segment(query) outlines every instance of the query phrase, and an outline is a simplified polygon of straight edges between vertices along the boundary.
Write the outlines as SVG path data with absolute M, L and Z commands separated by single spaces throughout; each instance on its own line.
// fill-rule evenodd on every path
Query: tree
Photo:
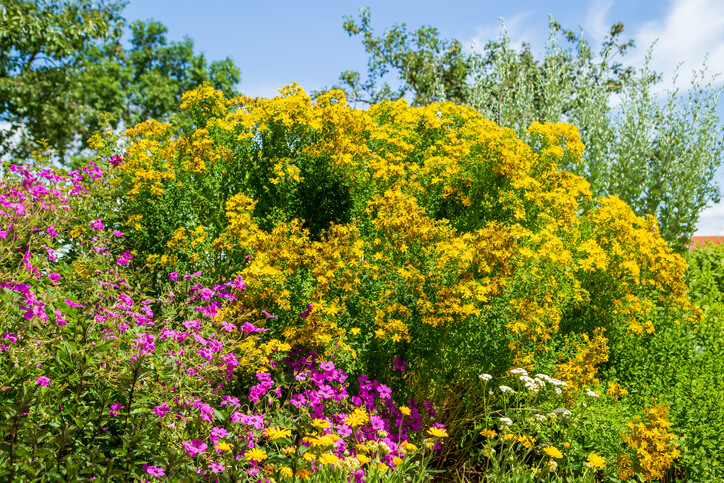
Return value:
M 363 82 L 359 73 L 349 70 L 341 74 L 342 85 L 334 86 L 346 91 L 348 97 L 352 102 L 372 103 L 405 97 L 410 92 L 413 97 L 412 104 L 418 106 L 444 99 L 459 103 L 465 103 L 469 97 L 469 86 L 465 83 L 470 70 L 469 57 L 463 51 L 461 42 L 454 40 L 441 40 L 437 29 L 427 26 L 409 34 L 405 24 L 394 27 L 381 37 L 374 37 L 370 22 L 370 12 L 367 8 L 362 10 L 358 24 L 350 17 L 345 18 L 344 29 L 351 35 L 362 35 L 365 48 L 370 56 L 368 64 L 368 78 Z M 381 79 L 392 70 L 398 73 L 399 86 L 395 89 Z
M 473 107 L 498 124 L 511 128 L 520 136 L 527 139 L 527 128 L 534 122 L 570 122 L 577 126 L 586 147 L 583 162 L 560 167 L 586 177 L 595 196 L 617 195 L 629 204 L 638 215 L 655 214 L 662 234 L 669 243 L 680 248 L 690 239 L 702 210 L 710 203 L 721 199 L 713 177 L 722 160 L 724 135 L 717 112 L 721 91 L 714 88 L 703 69 L 684 96 L 676 88 L 660 98 L 652 90 L 661 77 L 646 65 L 639 69 L 624 65 L 620 59 L 634 46 L 633 41 L 622 41 L 623 24 L 613 24 L 597 55 L 583 35 L 564 29 L 551 18 L 549 39 L 543 60 L 536 59 L 528 44 L 517 50 L 512 47 L 506 32 L 499 40 L 487 42 L 483 53 L 463 53 L 458 41 L 440 39 L 436 28 L 424 27 L 409 35 L 404 24 L 375 37 L 371 28 L 369 10 L 363 10 L 358 23 L 348 17 L 343 26 L 350 35 L 363 35 L 363 44 L 369 55 L 368 78 L 363 82 L 360 73 L 348 71 L 341 75 L 343 86 L 352 100 L 374 103 L 384 98 L 411 97 L 415 106 L 448 99 Z M 395 92 L 382 77 L 395 73 L 401 87 Z M 568 46 L 561 46 L 561 38 Z
M 0 10 L 0 120 L 10 124 L 10 128 L 0 132 L 1 154 L 27 157 L 35 144 L 34 139 L 46 138 L 62 153 L 71 145 L 87 111 L 81 100 L 82 94 L 79 84 L 82 60 L 92 46 L 104 40 L 120 36 L 122 2 L 81 0 L 70 2 L 59 2 L 16 0 L 1 0 Z
M 85 0 L 57 3 L 37 1 L 3 0 L 0 30 L 3 69 L 0 81 L 0 119 L 12 124 L 0 140 L 0 154 L 8 154 L 17 158 L 26 158 L 37 146 L 37 140 L 47 139 L 50 146 L 55 148 L 61 160 L 67 162 L 82 151 L 88 138 L 104 123 L 108 122 L 113 127 L 130 126 L 149 118 L 165 120 L 177 109 L 183 93 L 207 81 L 227 95 L 235 94 L 234 88 L 240 79 L 240 71 L 229 58 L 208 64 L 204 56 L 195 54 L 193 40 L 186 38 L 180 42 L 171 42 L 166 38 L 167 28 L 159 22 L 135 22 L 129 26 L 131 35 L 130 48 L 125 50 L 119 41 L 127 26 L 121 15 L 124 2 L 107 3 Z

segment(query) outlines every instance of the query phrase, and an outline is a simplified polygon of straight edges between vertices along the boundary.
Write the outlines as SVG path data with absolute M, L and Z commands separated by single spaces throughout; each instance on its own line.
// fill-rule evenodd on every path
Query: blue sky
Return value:
M 197 52 L 203 52 L 208 60 L 231 58 L 242 71 L 241 92 L 253 96 L 273 96 L 284 85 L 297 81 L 307 92 L 332 85 L 343 70 L 352 69 L 365 72 L 367 57 L 359 38 L 348 36 L 342 27 L 344 16 L 351 15 L 356 18 L 361 7 L 370 7 L 373 28 L 380 33 L 396 24 L 405 23 L 411 31 L 427 24 L 438 28 L 442 38 L 458 38 L 466 47 L 500 37 L 502 17 L 513 43 L 530 42 L 535 53 L 541 52 L 548 35 L 548 14 L 552 15 L 565 28 L 581 28 L 593 46 L 597 46 L 613 23 L 624 22 L 624 37 L 635 39 L 637 48 L 626 57 L 628 62 L 639 65 L 650 45 L 657 40 L 652 57 L 652 68 L 664 74 L 663 88 L 669 87 L 677 66 L 681 63 L 678 85 L 686 88 L 693 70 L 700 68 L 707 53 L 710 73 L 724 73 L 724 0 L 597 0 L 588 2 L 517 0 L 498 1 L 482 0 L 413 1 L 409 0 L 323 0 L 319 1 L 257 0 L 130 0 L 123 14 L 129 21 L 155 19 L 168 26 L 170 40 L 180 40 L 186 35 L 194 40 Z M 704 211 L 698 226 L 697 235 L 724 235 L 724 202 Z M 718 185 L 724 189 L 724 170 L 719 170 Z M 724 82 L 724 76 L 715 81 L 720 88 Z M 719 111 L 724 115 L 724 100 Z

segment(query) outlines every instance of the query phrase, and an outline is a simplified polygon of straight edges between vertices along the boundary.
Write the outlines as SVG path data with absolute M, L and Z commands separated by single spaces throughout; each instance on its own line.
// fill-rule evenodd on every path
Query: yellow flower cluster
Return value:
M 602 363 L 608 361 L 608 342 L 607 338 L 603 336 L 603 330 L 599 328 L 595 330 L 592 341 L 586 334 L 582 334 L 583 344 L 577 344 L 578 349 L 574 356 L 568 361 L 557 364 L 554 369 L 555 376 L 569 384 L 566 388 L 568 391 L 572 391 L 589 386 L 593 386 L 597 385 L 599 381 L 596 375 L 598 370 L 597 366 Z
M 173 125 L 150 120 L 127 130 L 129 157 L 118 169 L 124 177 L 128 226 L 156 244 L 143 257 L 163 265 L 186 263 L 196 267 L 232 270 L 248 282 L 240 303 L 251 310 L 266 310 L 279 317 L 262 323 L 282 336 L 285 343 L 336 346 L 354 354 L 374 343 L 392 351 L 401 345 L 422 345 L 411 353 L 433 353 L 455 347 L 455 368 L 439 368 L 439 373 L 475 371 L 480 351 L 508 346 L 511 363 L 525 367 L 550 348 L 550 341 L 562 328 L 594 332 L 580 322 L 592 320 L 607 330 L 643 335 L 655 331 L 653 315 L 660 307 L 694 314 L 686 296 L 683 259 L 670 250 L 658 234 L 655 220 L 639 218 L 617 197 L 592 200 L 588 182 L 559 168 L 580 162 L 584 147 L 574 126 L 560 124 L 531 124 L 529 144 L 468 108 L 445 102 L 411 108 L 404 100 L 375 104 L 366 111 L 350 108 L 340 90 L 327 93 L 313 101 L 298 85 L 287 86 L 273 99 L 241 97 L 228 99 L 207 85 L 184 95 L 179 118 Z M 584 341 L 579 354 L 559 366 L 559 376 L 577 385 L 593 384 L 596 364 L 606 359 L 607 343 L 601 332 Z M 350 203 L 345 213 L 332 213 L 316 232 L 304 216 L 327 216 L 315 197 L 322 181 Z M 165 217 L 164 213 L 181 209 L 177 216 Z M 310 302 L 314 309 L 301 317 Z
M 666 472 L 680 455 L 680 451 L 675 441 L 676 435 L 669 431 L 671 424 L 668 418 L 668 408 L 662 404 L 646 409 L 646 416 L 647 422 L 643 422 L 636 418 L 627 424 L 629 431 L 623 438 L 635 453 L 641 475 L 647 480 L 660 480 L 664 478 Z

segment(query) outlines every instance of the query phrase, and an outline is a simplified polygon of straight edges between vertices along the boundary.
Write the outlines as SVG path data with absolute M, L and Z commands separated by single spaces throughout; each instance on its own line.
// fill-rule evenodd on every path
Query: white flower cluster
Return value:
M 566 418 L 572 415 L 571 411 L 570 411 L 564 407 L 559 407 L 552 411 L 551 415 L 549 416 L 554 417 L 558 417 L 556 418 L 562 419 Z
M 553 378 L 545 374 L 536 374 L 535 378 L 530 377 L 526 374 L 520 376 L 520 379 L 529 391 L 537 393 L 542 388 L 549 384 L 555 387 L 555 391 L 558 395 L 562 393 L 560 387 L 565 387 L 568 385 L 563 381 Z M 518 370 L 525 372 L 521 369 Z
M 480 374 L 479 377 L 482 381 L 486 382 L 492 380 L 493 376 L 489 374 Z

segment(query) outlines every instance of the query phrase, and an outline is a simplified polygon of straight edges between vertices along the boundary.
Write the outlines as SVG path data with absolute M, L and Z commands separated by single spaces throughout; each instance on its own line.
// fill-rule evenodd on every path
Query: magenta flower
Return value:
M 304 319 L 308 318 L 313 308 L 313 304 L 309 303 L 311 304 L 308 304 L 307 308 L 304 312 L 299 315 L 302 319 Z
M 107 412 L 110 414 L 114 416 L 118 416 L 118 410 L 125 408 L 125 406 L 119 403 L 116 403 L 111 405 L 111 409 Z
M 208 465 L 208 468 L 212 470 L 212 472 L 216 474 L 217 473 L 225 471 L 225 467 L 219 463 L 215 462 L 213 462 Z
M 145 469 L 147 473 L 153 476 L 160 477 L 164 477 L 165 475 L 164 469 L 162 467 L 154 466 L 149 466 Z
M 51 281 L 56 282 L 62 278 L 60 274 L 53 272 L 52 272 L 48 274 L 48 277 Z
M 178 276 L 177 272 L 172 272 L 168 274 L 169 279 L 174 280 L 174 281 L 178 280 Z
M 67 325 L 67 321 L 60 311 L 59 310 L 55 310 L 55 320 L 58 327 L 62 327 L 66 325 Z
M 122 237 L 123 235 L 123 233 L 117 230 L 115 230 L 111 233 L 115 236 L 118 237 Z
M 169 408 L 166 402 L 164 401 L 161 405 L 157 406 L 155 406 L 154 410 L 154 414 L 159 418 L 163 417 L 169 412 Z
M 95 230 L 103 230 L 104 228 L 104 226 L 99 218 L 96 219 L 98 220 L 91 222 L 90 226 Z
M 127 250 L 127 251 L 118 257 L 117 264 L 119 264 L 117 265 L 128 266 L 133 257 L 130 251 Z
M 50 224 L 46 230 L 46 233 L 52 237 L 56 237 L 58 234 L 54 226 L 51 225 Z
M 208 446 L 201 440 L 193 440 L 189 444 L 189 442 L 182 441 L 182 445 L 189 455 L 190 457 L 194 457 L 198 454 L 205 452 Z
M 224 428 L 220 428 L 215 426 L 212 430 L 210 434 L 210 439 L 215 442 L 219 439 L 227 438 L 226 437 L 230 434 Z
M 35 384 L 37 384 L 41 386 L 46 387 L 51 385 L 51 381 L 48 377 L 44 376 L 41 376 L 36 379 Z
M 83 308 L 86 306 L 78 304 L 68 299 L 64 299 L 64 302 L 68 305 L 72 307 L 79 308 Z

